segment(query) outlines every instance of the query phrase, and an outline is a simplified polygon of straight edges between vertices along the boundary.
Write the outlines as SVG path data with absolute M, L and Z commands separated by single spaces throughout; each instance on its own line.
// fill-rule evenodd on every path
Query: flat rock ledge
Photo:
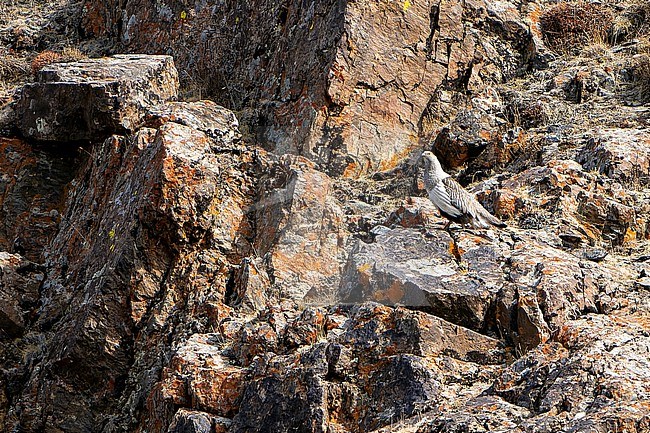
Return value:
M 142 122 L 149 109 L 176 98 L 179 86 L 178 74 L 171 56 L 134 54 L 136 55 L 116 55 L 108 58 L 88 59 L 71 63 L 57 63 L 46 66 L 38 73 L 38 81 L 25 86 L 17 105 L 18 128 L 26 138 L 44 141 L 68 141 L 100 139 L 114 133 L 126 133 L 134 131 Z

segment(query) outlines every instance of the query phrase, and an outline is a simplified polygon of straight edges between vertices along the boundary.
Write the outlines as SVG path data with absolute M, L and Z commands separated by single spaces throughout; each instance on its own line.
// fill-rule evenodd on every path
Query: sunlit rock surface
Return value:
M 170 56 L 119 55 L 106 59 L 88 59 L 73 63 L 62 63 L 46 66 L 38 72 L 38 82 L 24 86 L 16 108 L 19 128 L 24 136 L 42 141 L 62 141 L 89 140 L 113 133 L 133 132 L 139 127 L 148 109 L 177 96 L 178 86 L 178 73 Z
M 648 24 L 640 4 L 601 5 L 628 22 L 625 41 L 606 41 L 556 54 L 547 48 L 540 18 L 554 3 L 464 2 L 176 2 L 139 0 L 98 2 L 87 0 L 69 18 L 95 45 L 112 39 L 114 52 L 145 51 L 156 55 L 118 56 L 50 66 L 0 109 L 0 201 L 0 431 L 105 433 L 348 432 L 644 432 L 650 430 L 648 340 L 650 272 L 647 125 L 650 113 L 643 99 L 642 37 Z M 490 211 L 509 223 L 504 230 L 469 230 L 454 224 L 448 228 L 424 192 L 417 157 L 423 148 L 438 153 L 446 168 Z M 39 137 L 30 107 L 47 107 L 56 128 Z M 0 27 L 0 43 L 19 49 L 18 39 L 39 36 L 15 27 Z

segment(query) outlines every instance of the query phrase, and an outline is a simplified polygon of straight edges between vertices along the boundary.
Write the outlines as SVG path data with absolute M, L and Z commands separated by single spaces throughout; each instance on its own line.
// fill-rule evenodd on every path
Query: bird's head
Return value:
M 421 154 L 420 160 L 420 164 L 421 164 L 427 169 L 433 168 L 440 167 L 440 164 L 437 158 L 433 152 L 429 151 L 426 151 Z
M 423 164 L 426 171 L 432 171 L 438 176 L 445 177 L 449 175 L 443 170 L 441 165 L 438 159 L 432 151 L 426 151 L 421 154 L 420 160 L 420 164 Z

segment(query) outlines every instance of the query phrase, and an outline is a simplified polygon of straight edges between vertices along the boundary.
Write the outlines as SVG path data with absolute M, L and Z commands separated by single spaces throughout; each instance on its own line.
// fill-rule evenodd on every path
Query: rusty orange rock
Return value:
M 282 158 L 271 174 L 263 182 L 260 201 L 255 206 L 256 227 L 257 233 L 255 248 L 259 255 L 269 254 L 270 272 L 274 281 L 280 287 L 281 295 L 292 299 L 318 303 L 328 303 L 332 296 L 332 288 L 339 277 L 339 268 L 343 260 L 346 233 L 343 228 L 343 217 L 342 210 L 333 198 L 333 183 L 327 175 L 316 170 L 313 163 L 302 157 L 287 156 Z

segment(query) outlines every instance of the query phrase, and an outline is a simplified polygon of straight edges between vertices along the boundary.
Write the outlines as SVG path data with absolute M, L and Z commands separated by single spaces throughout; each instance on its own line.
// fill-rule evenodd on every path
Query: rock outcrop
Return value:
M 245 214 L 255 193 L 243 172 L 251 156 L 244 156 L 234 116 L 212 103 L 204 102 L 179 107 L 161 108 L 147 117 L 158 129 L 143 125 L 129 136 L 114 135 L 94 146 L 75 180 L 70 184 L 56 235 L 50 243 L 44 267 L 48 277 L 39 288 L 33 303 L 38 303 L 29 320 L 29 331 L 37 333 L 42 342 L 31 355 L 37 368 L 22 373 L 23 391 L 14 386 L 10 391 L 14 409 L 5 428 L 40 429 L 47 424 L 69 431 L 83 431 L 106 422 L 106 416 L 118 407 L 120 397 L 143 399 L 152 389 L 153 382 L 148 385 L 139 382 L 153 379 L 161 368 L 160 359 L 170 353 L 170 342 L 161 346 L 160 336 L 176 328 L 175 308 L 208 309 L 211 295 L 223 300 L 230 273 L 229 259 L 236 263 L 250 252 L 250 225 Z M 8 303 L 3 310 L 17 330 L 28 327 L 15 312 L 16 306 Z M 67 85 L 72 101 L 84 102 L 74 91 L 86 94 L 85 80 L 81 76 L 79 86 Z M 159 95 L 151 95 L 151 100 L 165 101 L 168 95 L 162 89 Z M 100 67 L 108 75 L 114 62 L 109 59 Z M 135 92 L 132 100 L 123 101 L 125 106 L 132 106 L 140 100 Z M 149 348 L 135 357 L 136 346 Z M 196 298 L 194 302 L 186 302 L 189 294 Z M 118 78 L 106 76 L 107 83 Z
M 648 352 L 647 327 L 634 316 L 627 318 L 589 315 L 564 327 L 558 336 L 558 341 L 540 346 L 510 366 L 482 396 L 469 400 L 463 408 L 444 414 L 435 414 L 418 428 L 417 432 L 456 432 L 461 431 L 484 432 L 506 431 L 513 432 L 561 432 L 615 431 L 642 432 L 650 428 L 650 413 L 646 403 L 648 398 L 647 375 L 647 356 L 643 355 Z
M 616 18 L 608 32 L 579 33 L 617 35 L 614 39 L 554 54 L 544 45 L 560 46 L 548 28 L 585 25 L 559 13 L 554 2 L 460 1 L 397 2 L 198 2 L 87 0 L 66 6 L 70 27 L 104 39 L 86 40 L 86 47 L 113 39 L 113 50 L 159 52 L 43 65 L 47 52 L 35 63 L 38 81 L 13 92 L 0 92 L 0 257 L 0 431 L 86 433 L 379 432 L 627 432 L 649 431 L 650 217 L 648 107 L 643 105 L 643 38 L 650 34 L 650 10 L 638 4 L 585 6 Z M 420 149 L 431 150 L 487 210 L 509 223 L 504 230 L 470 230 L 454 225 L 448 228 L 424 192 L 417 160 Z M 12 21 L 14 27 L 0 26 L 0 41 L 12 54 L 45 37 Z
M 180 77 L 193 90 L 212 93 L 221 104 L 243 112 L 244 123 L 266 148 L 282 153 L 299 153 L 317 161 L 330 173 L 353 176 L 372 170 L 392 168 L 416 146 L 422 127 L 432 134 L 431 118 L 422 124 L 422 116 L 434 102 L 432 96 L 438 89 L 475 90 L 514 76 L 536 54 L 530 32 L 520 19 L 515 6 L 507 2 L 476 1 L 463 3 L 446 1 L 367 3 L 340 1 L 280 2 L 264 1 L 249 5 L 209 1 L 192 5 L 142 0 L 96 2 L 88 0 L 83 3 L 83 28 L 88 35 L 114 38 L 122 49 L 134 52 L 154 52 L 165 46 L 186 73 Z
M 18 126 L 25 137 L 46 141 L 60 141 L 90 140 L 116 133 L 133 132 L 139 127 L 148 109 L 176 97 L 178 89 L 178 74 L 170 56 L 117 55 L 108 60 L 89 59 L 70 64 L 52 64 L 41 69 L 38 73 L 38 82 L 24 86 L 16 108 Z

